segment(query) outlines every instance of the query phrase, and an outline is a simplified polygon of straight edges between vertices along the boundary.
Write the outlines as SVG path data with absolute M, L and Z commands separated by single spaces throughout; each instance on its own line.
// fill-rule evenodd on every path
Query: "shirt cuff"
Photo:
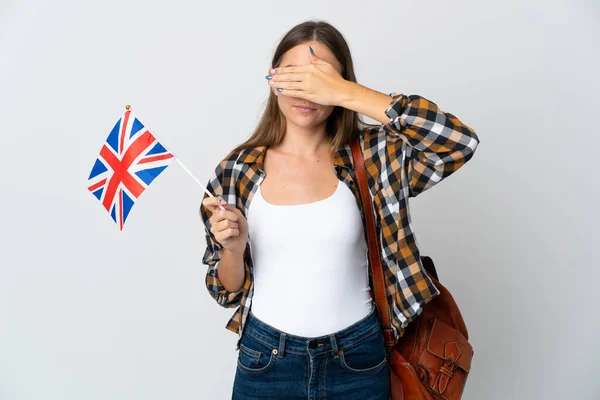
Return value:
M 398 133 L 402 128 L 400 121 L 400 117 L 406 106 L 408 102 L 408 97 L 402 93 L 396 92 L 392 92 L 388 94 L 393 98 L 390 103 L 388 107 L 385 111 L 385 113 L 391 120 L 387 123 L 383 126 L 393 133 Z

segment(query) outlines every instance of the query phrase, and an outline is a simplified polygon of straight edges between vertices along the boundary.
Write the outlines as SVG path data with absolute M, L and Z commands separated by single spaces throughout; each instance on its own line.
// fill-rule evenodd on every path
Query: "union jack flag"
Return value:
M 108 136 L 92 169 L 88 179 L 88 189 L 101 203 L 121 230 L 136 200 L 152 182 L 175 158 L 150 132 L 131 110 L 127 110 L 123 116 L 119 119 Z

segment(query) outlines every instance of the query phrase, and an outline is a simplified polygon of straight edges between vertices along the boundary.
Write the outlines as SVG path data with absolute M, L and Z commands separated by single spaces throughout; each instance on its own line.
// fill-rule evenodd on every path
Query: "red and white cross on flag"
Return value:
M 167 150 L 133 113 L 129 108 L 117 122 L 108 136 L 92 169 L 88 179 L 88 189 L 101 203 L 121 230 L 135 202 L 154 180 L 175 158 L 173 154 Z

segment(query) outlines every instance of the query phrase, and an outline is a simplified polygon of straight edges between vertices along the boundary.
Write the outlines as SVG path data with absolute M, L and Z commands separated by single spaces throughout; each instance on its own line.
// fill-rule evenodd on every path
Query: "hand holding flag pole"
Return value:
M 121 229 L 135 202 L 159 174 L 167 168 L 173 160 L 177 161 L 181 166 L 209 196 L 214 197 L 176 156 L 163 145 L 154 134 L 149 131 L 133 113 L 127 104 L 125 114 L 117 121 L 104 144 L 88 178 L 88 189 L 101 203 Z M 226 209 L 220 205 L 220 209 Z

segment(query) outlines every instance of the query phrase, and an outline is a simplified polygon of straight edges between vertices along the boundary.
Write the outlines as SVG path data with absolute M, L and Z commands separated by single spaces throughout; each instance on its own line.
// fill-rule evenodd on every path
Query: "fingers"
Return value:
M 223 219 L 219 221 L 217 221 L 213 226 L 211 223 L 211 228 L 214 229 L 214 233 L 223 231 L 227 229 L 232 228 L 238 229 L 239 228 L 238 223 L 233 221 L 230 219 Z
M 293 90 L 298 90 L 302 88 L 303 88 L 302 82 L 286 81 L 272 81 L 272 80 L 268 82 L 270 86 L 284 89 Z
M 309 71 L 312 66 L 311 64 L 307 64 L 303 65 L 289 66 L 284 67 L 280 66 L 274 69 L 275 68 L 269 68 L 268 72 L 272 75 L 290 74 L 299 73 L 303 73 L 307 71 Z
M 221 243 L 225 243 L 227 239 L 231 237 L 235 237 L 239 236 L 239 230 L 235 228 L 228 228 L 225 230 L 221 231 L 214 234 L 217 241 Z
M 238 235 L 239 231 L 238 220 L 241 215 L 241 211 L 229 204 L 225 203 L 219 204 L 218 201 L 221 198 L 213 197 L 208 197 L 202 200 L 202 205 L 211 210 L 212 214 L 209 220 L 211 226 L 210 231 L 217 237 L 225 238 Z M 226 209 L 220 209 L 221 205 Z
M 286 74 L 282 75 L 278 74 L 273 76 L 269 81 L 270 82 L 300 82 L 304 80 L 306 78 L 304 74 L 299 74 L 295 73 L 297 74 Z
M 202 206 L 210 210 L 212 214 L 211 218 L 216 216 L 219 218 L 211 221 L 217 222 L 224 218 L 228 218 L 232 220 L 237 222 L 237 218 L 243 217 L 242 211 L 228 203 L 225 203 L 223 199 L 219 197 L 206 197 L 202 202 Z M 224 202 L 219 204 L 218 201 L 220 199 Z M 220 208 L 224 206 L 224 210 Z
M 238 219 L 238 214 L 235 212 L 229 209 L 232 206 L 227 205 L 225 210 L 219 209 L 214 212 L 210 219 L 212 225 L 216 225 L 224 221 L 229 221 L 237 223 Z
M 226 203 L 220 204 L 225 207 L 225 210 L 218 208 L 213 214 L 210 219 L 211 223 L 211 231 L 219 242 L 223 243 L 231 237 L 237 237 L 240 233 L 238 224 L 239 210 Z
M 208 209 L 213 213 L 214 213 L 219 210 L 221 210 L 221 206 L 225 207 L 226 209 L 231 208 L 233 208 L 226 203 L 224 201 L 221 197 L 207 197 L 202 200 L 202 205 Z M 218 201 L 220 199 L 224 202 L 220 204 L 219 205 Z

